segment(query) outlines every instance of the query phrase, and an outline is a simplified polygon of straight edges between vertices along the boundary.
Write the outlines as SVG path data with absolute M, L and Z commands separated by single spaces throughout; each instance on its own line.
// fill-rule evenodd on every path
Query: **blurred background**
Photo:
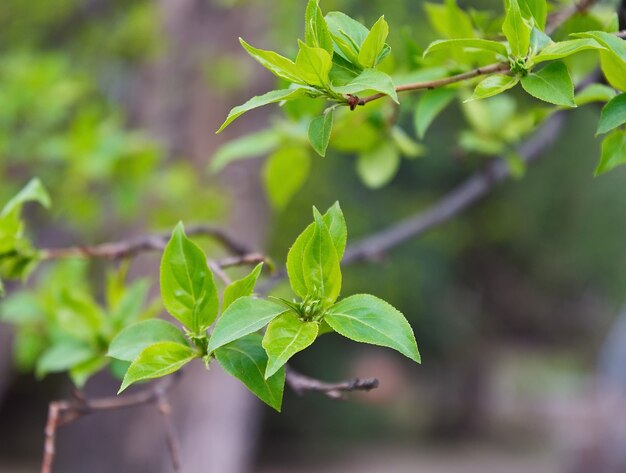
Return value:
M 594 135 L 599 109 L 592 106 L 571 112 L 564 132 L 541 161 L 468 212 L 372 262 L 351 266 L 344 271 L 344 293 L 372 292 L 398 307 L 413 324 L 424 363 L 418 367 L 394 352 L 355 344 L 329 334 L 292 361 L 298 371 L 326 380 L 377 376 L 380 388 L 340 403 L 312 393 L 300 398 L 287 390 L 282 415 L 268 409 L 216 368 L 207 374 L 201 365 L 187 370 L 173 400 L 186 472 L 254 473 L 311 472 L 535 473 L 626 472 L 626 313 L 620 316 L 626 288 L 626 170 L 592 178 L 600 147 Z M 305 0 L 2 0 L 0 8 L 0 202 L 4 202 L 32 176 L 39 176 L 52 194 L 53 210 L 27 209 L 32 237 L 41 248 L 104 242 L 171 228 L 177 222 L 219 222 L 250 246 L 266 251 L 282 266 L 290 243 L 309 221 L 311 204 L 323 208 L 340 200 L 353 241 L 429 206 L 489 159 L 459 146 L 468 110 L 453 102 L 419 144 L 421 158 L 400 160 L 385 186 L 367 186 L 355 166 L 355 152 L 335 149 L 324 158 L 313 156 L 304 186 L 279 206 L 271 204 L 262 185 L 263 159 L 238 161 L 217 174 L 207 169 L 217 150 L 230 140 L 269 126 L 285 127 L 275 106 L 251 113 L 218 137 L 214 133 L 231 107 L 273 87 L 275 79 L 241 50 L 237 38 L 290 55 L 303 31 Z M 36 380 L 31 372 L 37 339 L 9 324 L 0 324 L 0 472 L 38 472 L 48 401 L 68 395 L 71 383 L 63 374 Z M 136 410 L 94 415 L 59 430 L 56 472 L 169 472 L 162 421 L 152 406 Z M 322 0 L 323 11 L 339 9 L 371 25 L 383 12 L 391 27 L 391 68 L 410 68 L 423 47 L 438 36 L 427 23 L 421 0 Z M 95 297 L 100 299 L 106 262 L 90 265 L 44 265 L 27 283 L 39 294 L 56 284 L 92 284 Z M 157 298 L 158 255 L 141 255 L 130 269 L 131 278 L 148 277 Z M 86 384 L 88 396 L 113 395 L 118 382 L 104 372 Z M 0 312 L 10 313 L 21 285 L 11 284 Z M 397 117 L 397 123 L 414 136 L 410 106 Z M 499 2 L 461 1 L 461 7 L 502 9 Z M 497 128 L 503 104 L 487 113 Z

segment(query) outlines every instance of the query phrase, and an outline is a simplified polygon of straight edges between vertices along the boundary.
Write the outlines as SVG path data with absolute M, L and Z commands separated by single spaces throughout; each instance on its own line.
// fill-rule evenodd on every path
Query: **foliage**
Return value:
M 294 355 L 311 345 L 320 333 L 320 325 L 327 325 L 325 333 L 332 330 L 352 340 L 393 348 L 416 362 L 420 359 L 412 329 L 402 314 L 385 302 L 371 295 L 355 295 L 336 302 L 341 289 L 341 272 L 339 264 L 346 245 L 347 232 L 344 217 L 337 202 L 323 216 L 314 208 L 314 221 L 298 237 L 288 255 L 287 270 L 293 291 L 298 297 L 290 301 L 282 298 L 263 299 L 252 295 L 255 283 L 261 271 L 260 264 L 247 276 L 226 286 L 219 316 L 217 289 L 204 252 L 185 236 L 182 223 L 176 227 L 164 252 L 161 264 L 161 292 L 163 303 L 169 314 L 182 324 L 182 331 L 162 320 L 148 320 L 129 325 L 113 339 L 107 354 L 122 361 L 130 361 L 120 391 L 138 381 L 160 377 L 173 373 L 195 358 L 201 358 L 208 367 L 214 359 L 230 374 L 239 379 L 258 397 L 276 410 L 280 410 L 285 379 L 284 365 Z M 258 334 L 266 327 L 265 335 Z
M 551 36 L 546 32 L 548 4 L 544 1 L 513 0 L 505 2 L 504 16 L 493 20 L 493 11 L 465 12 L 452 0 L 439 4 L 426 3 L 424 9 L 431 28 L 440 37 L 403 64 L 386 43 L 389 28 L 382 16 L 370 30 L 343 13 L 333 12 L 323 15 L 316 0 L 309 0 L 306 12 L 305 37 L 295 62 L 272 51 L 262 51 L 243 43 L 245 49 L 266 68 L 290 84 L 290 88 L 268 93 L 280 98 L 286 117 L 265 130 L 230 141 L 217 154 L 211 168 L 215 173 L 231 162 L 297 148 L 298 156 L 304 155 L 308 144 L 318 155 L 325 156 L 328 151 L 357 154 L 356 170 L 365 186 L 376 188 L 387 185 L 399 171 L 401 154 L 409 158 L 424 155 L 424 146 L 420 144 L 429 126 L 456 98 L 460 99 L 470 127 L 460 132 L 459 143 L 468 152 L 491 156 L 504 155 L 517 175 L 522 171 L 514 146 L 556 111 L 587 103 L 576 98 L 570 70 L 589 72 L 599 64 L 613 89 L 625 91 L 622 73 L 626 59 L 626 43 L 614 34 L 614 26 L 601 9 L 588 14 L 587 23 L 569 22 Z M 265 183 L 270 200 L 279 211 L 303 184 L 308 168 L 298 158 L 276 170 L 269 159 L 265 172 Z M 426 90 L 416 102 L 410 98 L 399 105 L 370 102 L 372 92 L 388 96 L 397 101 L 397 83 L 401 90 Z M 307 76 L 302 58 L 312 50 L 323 66 L 323 78 Z M 218 132 L 245 111 L 270 103 L 267 99 L 253 98 L 243 106 L 234 108 Z M 413 109 L 415 138 L 398 123 L 406 107 Z M 609 160 L 617 165 L 626 159 L 624 149 L 608 144 L 617 154 Z M 537 103 L 512 93 L 519 83 L 528 95 L 541 101 Z M 473 101 L 506 93 L 504 98 L 486 100 L 483 106 L 473 105 Z M 279 202 L 273 197 L 286 181 L 287 185 Z M 357 105 L 364 105 L 364 111 L 351 112 Z M 607 32 L 583 27 L 601 28 L 608 23 Z M 595 54 L 595 62 L 589 63 L 588 52 Z M 498 120 L 484 119 L 482 115 L 497 116 Z M 561 31 L 567 31 L 570 35 L 560 40 Z M 414 46 L 405 39 L 404 50 Z M 577 93 L 583 97 L 587 92 L 584 88 Z M 253 137 L 262 138 L 261 147 Z

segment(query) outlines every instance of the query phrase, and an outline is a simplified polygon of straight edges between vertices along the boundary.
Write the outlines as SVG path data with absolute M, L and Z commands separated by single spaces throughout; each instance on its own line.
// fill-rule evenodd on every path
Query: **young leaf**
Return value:
M 19 212 L 24 203 L 32 201 L 37 202 L 47 209 L 51 206 L 51 201 L 48 193 L 41 182 L 38 178 L 33 178 L 11 199 L 9 200 L 0 213 L 0 217 L 4 217 L 14 212 Z
M 524 16 L 534 18 L 536 24 L 542 32 L 545 29 L 547 16 L 547 4 L 546 0 L 521 0 L 520 6 L 524 11 Z
M 519 77 L 500 74 L 493 74 L 484 79 L 480 82 L 477 85 L 472 96 L 464 102 L 480 99 L 483 99 L 497 95 L 510 89 L 516 85 L 519 81 Z
M 118 334 L 110 343 L 107 356 L 125 361 L 133 361 L 146 348 L 156 343 L 167 341 L 177 343 L 188 347 L 188 344 L 185 337 L 179 328 L 168 322 L 160 319 L 151 319 L 132 324 L 127 327 Z
M 336 93 L 345 94 L 350 94 L 355 95 L 368 90 L 385 94 L 389 96 L 394 102 L 399 103 L 393 80 L 390 76 L 382 72 L 372 69 L 366 69 L 358 76 L 346 85 L 332 88 Z
M 179 223 L 173 231 L 172 236 L 165 249 L 161 261 L 160 272 L 161 294 L 163 303 L 167 311 L 195 334 L 201 334 L 216 318 L 219 304 L 217 292 L 212 273 L 208 267 L 205 254 L 199 247 L 186 237 L 182 223 Z
M 369 33 L 368 29 L 360 23 L 341 12 L 329 12 L 325 18 L 335 45 L 335 51 L 350 63 L 358 65 L 358 57 L 361 46 Z
M 592 84 L 586 87 L 574 97 L 577 105 L 580 106 L 595 102 L 608 102 L 616 96 L 616 92 L 613 88 L 603 84 L 597 84 Z
M 429 54 L 440 51 L 452 49 L 475 49 L 493 52 L 500 55 L 507 57 L 508 53 L 506 46 L 502 43 L 494 41 L 476 38 L 466 38 L 463 39 L 437 40 L 430 44 L 423 55 L 425 57 Z
M 261 50 L 250 45 L 241 38 L 239 38 L 240 43 L 252 57 L 278 77 L 294 83 L 304 85 L 305 81 L 300 76 L 297 65 L 292 61 L 272 51 Z
M 332 55 L 334 46 L 331 34 L 325 19 L 319 6 L 319 0 L 309 0 L 305 14 L 305 40 L 306 44 L 312 47 L 321 48 L 325 50 Z
M 598 127 L 596 134 L 604 134 L 626 123 L 626 93 L 622 93 L 611 100 L 603 107 Z
M 216 173 L 220 171 L 227 165 L 234 161 L 262 156 L 274 150 L 280 143 L 281 137 L 274 129 L 268 129 L 262 131 L 245 135 L 243 137 L 229 141 L 223 146 L 218 149 L 213 156 L 209 166 L 211 172 Z
M 577 53 L 585 50 L 596 49 L 605 49 L 605 48 L 592 39 L 584 38 L 586 39 L 577 39 L 559 42 L 550 44 L 541 50 L 539 54 L 532 59 L 535 64 L 551 60 L 560 59 Z
M 263 267 L 263 263 L 259 263 L 248 275 L 241 279 L 234 281 L 228 285 L 224 291 L 222 309 L 222 313 L 238 298 L 252 295 L 255 286 Z
M 523 16 L 517 0 L 509 0 L 505 18 L 502 29 L 509 43 L 513 56 L 520 58 L 525 57 L 529 49 L 532 27 Z
M 330 308 L 324 319 L 335 331 L 344 336 L 355 341 L 388 347 L 396 350 L 411 359 L 419 363 L 421 361 L 414 335 L 411 327 L 403 315 L 396 309 L 386 302 L 371 295 L 359 294 L 342 300 Z
M 308 132 L 308 138 L 313 148 L 320 156 L 324 157 L 327 149 L 331 134 L 333 123 L 333 111 L 328 111 L 312 119 L 309 125 Z
M 590 38 L 596 41 L 622 60 L 622 62 L 626 62 L 626 43 L 624 40 L 613 34 L 602 31 L 588 31 L 579 33 L 572 34 L 572 36 L 582 38 Z
M 307 290 L 307 294 L 321 300 L 326 304 L 332 304 L 339 295 L 341 287 L 341 273 L 339 265 L 339 261 L 333 240 L 321 214 L 314 207 L 313 211 L 315 219 L 314 231 L 304 250 L 302 262 L 305 283 Z
M 327 51 L 321 48 L 311 47 L 300 41 L 299 44 L 300 50 L 296 58 L 295 64 L 299 75 L 305 83 L 311 86 L 325 89 L 329 87 L 329 75 L 332 64 L 332 57 Z
M 66 371 L 77 365 L 90 359 L 97 354 L 93 348 L 84 342 L 73 339 L 65 339 L 54 344 L 43 352 L 37 361 L 36 370 L 36 377 L 41 378 L 50 373 Z
M 273 103 L 301 98 L 307 95 L 305 89 L 299 88 L 295 88 L 289 89 L 274 90 L 260 96 L 257 96 L 252 98 L 243 104 L 232 109 L 224 122 L 217 131 L 216 135 L 222 131 L 231 123 L 236 119 L 245 113 L 256 108 Z
M 77 388 L 82 389 L 90 377 L 102 369 L 108 364 L 108 360 L 103 355 L 99 354 L 87 360 L 72 367 L 69 371 L 70 378 Z
M 274 319 L 269 325 L 263 337 L 262 345 L 268 356 L 268 361 L 264 377 L 269 378 L 275 373 L 296 353 L 303 350 L 312 344 L 316 338 L 318 333 L 318 323 L 314 322 L 302 322 L 295 313 L 290 311 Z
M 626 62 L 621 59 L 611 51 L 600 51 L 600 59 L 601 69 L 609 84 L 617 89 L 621 91 L 626 91 Z
M 536 73 L 531 73 L 521 79 L 521 84 L 525 91 L 531 95 L 541 100 L 557 105 L 572 107 L 577 107 L 574 98 L 574 88 L 573 83 L 566 66 L 561 62 L 555 62 L 549 64 Z
M 199 357 L 199 353 L 190 347 L 173 342 L 167 341 L 163 341 L 152 345 L 144 349 L 136 359 L 130 365 L 125 375 L 120 388 L 118 394 L 125 390 L 130 385 L 138 381 L 157 378 L 173 373 L 192 360 Z
M 455 0 L 446 0 L 444 4 L 437 4 L 425 3 L 424 6 L 430 23 L 435 30 L 442 36 L 448 38 L 471 38 L 477 36 L 473 29 L 471 18 L 466 12 L 459 8 Z
M 285 307 L 281 305 L 270 301 L 254 298 L 250 296 L 245 296 L 237 299 L 229 305 L 218 320 L 214 328 L 210 338 L 207 350 L 209 353 L 230 342 L 261 329 L 280 314 L 286 311 Z
M 422 140 L 428 128 L 437 116 L 449 105 L 456 95 L 456 91 L 452 89 L 442 88 L 438 88 L 424 93 L 419 99 L 415 111 L 414 119 L 417 135 Z
M 304 276 L 303 263 L 305 250 L 314 233 L 316 224 L 312 223 L 299 235 L 289 251 L 287 259 L 287 271 L 292 289 L 300 298 L 305 298 L 308 292 Z M 338 202 L 334 203 L 323 216 L 323 220 L 330 234 L 339 262 L 343 256 L 346 245 L 347 237 L 347 228 L 344 217 Z
M 344 216 L 340 207 L 339 202 L 335 202 L 326 212 L 323 216 L 323 220 L 329 232 L 338 257 L 339 261 L 342 259 L 346 245 L 347 239 L 347 228 Z
M 285 371 L 283 367 L 266 380 L 265 375 L 268 357 L 261 344 L 261 336 L 257 334 L 251 334 L 232 342 L 216 350 L 215 355 L 218 362 L 227 373 L 243 382 L 250 391 L 271 407 L 280 412 L 282 401 L 285 379 Z
M 310 152 L 301 146 L 296 145 L 279 149 L 268 158 L 263 169 L 263 179 L 268 196 L 273 207 L 278 210 L 282 210 L 286 206 L 293 196 L 302 186 L 305 182 L 309 174 L 311 162 Z
M 356 168 L 358 175 L 366 186 L 373 189 L 379 188 L 387 184 L 397 173 L 400 163 L 400 158 L 398 150 L 393 143 L 388 142 L 384 142 L 372 150 L 359 155 Z
M 361 66 L 365 68 L 374 68 L 377 63 L 379 55 L 383 49 L 388 35 L 389 29 L 388 25 L 383 16 L 381 16 L 371 29 L 362 44 L 358 56 L 358 61 Z
M 626 163 L 626 131 L 620 130 L 615 130 L 604 138 L 602 145 L 601 158 L 599 163 L 595 171 L 595 177 L 613 169 L 617 166 Z
M 394 125 L 390 130 L 390 137 L 392 138 L 393 142 L 401 154 L 405 157 L 410 159 L 422 156 L 426 153 L 426 148 L 411 137 L 400 127 L 395 125 Z

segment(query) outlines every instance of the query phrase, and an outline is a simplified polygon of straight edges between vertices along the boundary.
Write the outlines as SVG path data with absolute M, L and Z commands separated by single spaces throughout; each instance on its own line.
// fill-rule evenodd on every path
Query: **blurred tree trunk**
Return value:
M 240 9 L 230 10 L 216 7 L 206 0 L 160 0 L 159 4 L 167 46 L 166 51 L 157 63 L 142 71 L 132 94 L 130 106 L 139 125 L 148 128 L 164 144 L 172 159 L 182 156 L 192 160 L 199 173 L 203 173 L 217 143 L 214 132 L 232 104 L 209 87 L 204 75 L 211 56 L 218 52 L 211 49 L 217 44 L 233 43 L 232 50 L 239 46 L 232 31 L 251 31 L 245 25 L 252 17 Z M 173 412 L 181 447 L 182 471 L 190 473 L 241 473 L 249 469 L 260 419 L 257 403 L 239 382 L 224 374 L 216 364 L 208 373 L 200 362 L 185 369 L 182 380 L 171 394 Z M 81 427 L 72 425 L 62 433 L 58 472 L 89 471 L 93 473 L 117 472 L 171 472 L 170 460 L 165 445 L 165 431 L 163 422 L 154 405 L 131 411 L 119 412 L 86 419 Z M 243 242 L 255 248 L 263 248 L 267 211 L 258 181 L 258 163 L 250 162 L 220 176 L 220 184 L 232 190 L 228 226 Z M 92 389 L 105 388 L 110 395 L 111 382 L 102 378 L 92 384 Z M 91 439 L 93 443 L 87 448 L 76 449 L 79 441 L 83 447 Z M 258 15 L 254 15 L 255 27 L 259 28 Z M 265 87 L 271 84 L 256 83 L 254 87 Z M 219 38 L 228 34 L 228 40 Z

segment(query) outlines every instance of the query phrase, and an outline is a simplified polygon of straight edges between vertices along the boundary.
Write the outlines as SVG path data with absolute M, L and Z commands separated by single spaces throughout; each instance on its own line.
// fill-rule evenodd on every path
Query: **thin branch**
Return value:
M 52 401 L 49 405 L 48 418 L 45 430 L 44 452 L 42 462 L 41 473 L 51 473 L 56 451 L 55 442 L 58 427 L 65 425 L 85 416 L 102 411 L 114 410 L 162 402 L 166 393 L 171 389 L 180 377 L 181 371 L 166 378 L 161 382 L 148 389 L 135 393 L 117 397 L 110 397 L 95 399 L 86 399 L 76 392 L 71 400 Z M 173 435 L 174 429 L 170 430 L 168 425 L 168 437 Z M 173 463 L 178 461 L 178 456 L 172 456 Z M 177 445 L 175 438 L 172 442 Z
M 180 472 L 181 465 L 180 456 L 180 449 L 178 439 L 173 421 L 171 415 L 172 409 L 164 389 L 161 388 L 157 390 L 158 408 L 160 413 L 164 418 L 166 429 L 166 442 L 169 454 L 172 464 L 173 471 L 176 473 Z
M 412 83 L 398 86 L 395 88 L 396 92 L 400 92 L 420 90 L 426 89 L 430 90 L 454 83 L 460 82 L 480 76 L 506 72 L 510 71 L 510 67 L 508 63 L 495 63 L 490 65 L 474 69 L 470 71 L 439 79 Z M 348 98 L 348 104 L 352 106 L 360 105 L 361 106 L 373 101 L 387 96 L 386 94 L 378 93 L 360 99 L 356 97 L 352 99 L 353 105 Z
M 424 211 L 403 220 L 348 247 L 343 258 L 343 264 L 347 265 L 358 261 L 378 259 L 387 251 L 420 235 L 430 229 L 447 221 L 472 205 L 486 195 L 495 187 L 510 176 L 510 169 L 505 159 L 501 158 L 493 161 L 484 169 L 477 172 L 435 204 Z M 565 122 L 565 113 L 559 110 L 546 121 L 532 138 L 527 141 L 519 148 L 518 152 L 525 164 L 530 164 L 541 156 L 542 152 L 556 140 Z
M 170 237 L 170 233 L 162 233 L 137 237 L 137 238 L 88 246 L 79 246 L 64 248 L 50 248 L 40 250 L 40 257 L 44 260 L 83 258 L 101 258 L 115 260 L 131 257 L 143 252 L 162 251 Z M 235 255 L 245 255 L 252 251 L 239 242 L 225 231 L 219 227 L 207 225 L 190 226 L 186 230 L 186 234 L 190 236 L 207 236 L 215 239 Z
M 333 399 L 343 399 L 346 393 L 356 391 L 369 391 L 378 387 L 379 383 L 378 379 L 374 378 L 361 379 L 357 378 L 351 380 L 335 383 L 327 383 L 301 374 L 294 370 L 290 367 L 286 365 L 286 382 L 293 391 L 300 395 L 306 392 L 320 392 Z

